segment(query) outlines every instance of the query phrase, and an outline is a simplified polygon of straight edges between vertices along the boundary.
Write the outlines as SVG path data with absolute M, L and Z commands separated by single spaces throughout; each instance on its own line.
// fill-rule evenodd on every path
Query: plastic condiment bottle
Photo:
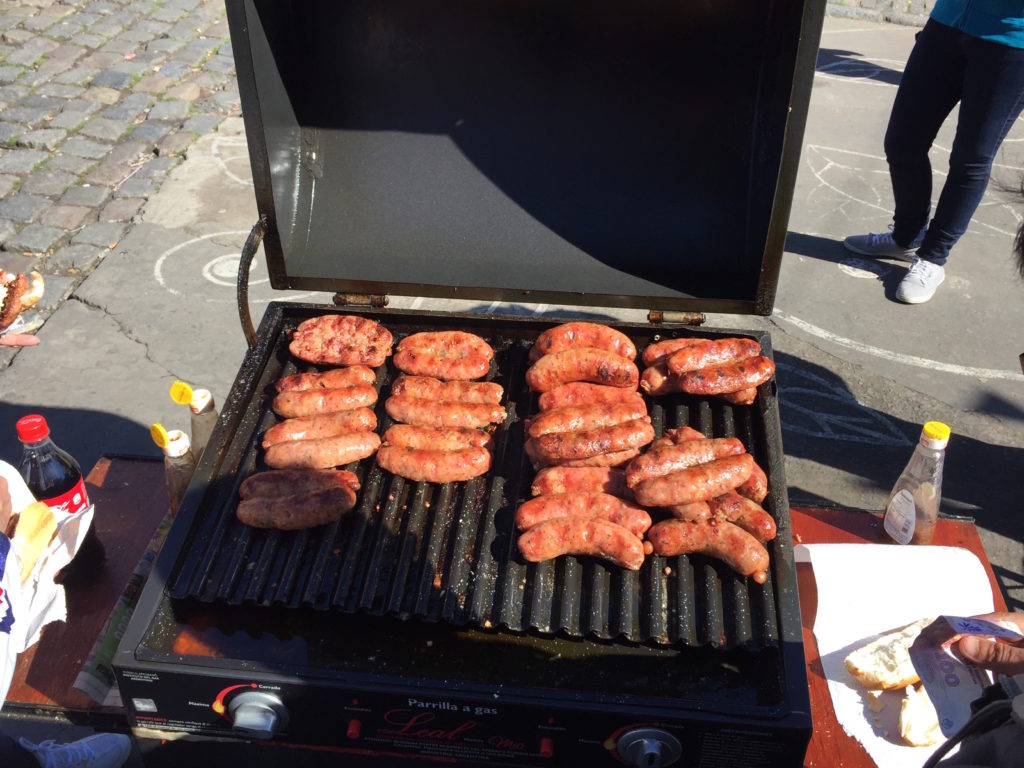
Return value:
M 886 539 L 897 544 L 929 544 L 933 538 L 941 497 L 941 489 L 944 457 L 951 431 L 946 424 L 936 421 L 929 421 L 923 425 L 921 437 L 906 467 L 896 482 L 887 502 L 883 524 L 883 532 Z
M 195 468 L 195 460 L 188 435 L 180 430 L 166 430 L 161 424 L 157 423 L 151 426 L 151 437 L 164 454 L 166 485 L 172 516 L 177 513 Z
M 218 415 L 212 394 L 208 389 L 194 389 L 186 383 L 181 381 L 175 381 L 170 388 L 171 398 L 177 403 L 189 406 L 191 414 L 191 446 L 192 452 L 197 462 L 201 457 L 218 419 Z

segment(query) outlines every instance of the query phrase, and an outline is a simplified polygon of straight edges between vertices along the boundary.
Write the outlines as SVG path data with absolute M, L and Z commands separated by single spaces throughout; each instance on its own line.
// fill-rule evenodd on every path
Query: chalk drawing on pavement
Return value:
M 253 186 L 247 140 L 245 136 L 218 136 L 212 147 L 212 155 L 227 177 L 238 184 L 249 187 Z

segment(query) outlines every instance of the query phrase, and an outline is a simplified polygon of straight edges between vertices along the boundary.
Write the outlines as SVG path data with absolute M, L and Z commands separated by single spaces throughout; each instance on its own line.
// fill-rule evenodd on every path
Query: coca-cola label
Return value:
M 70 515 L 81 513 L 89 507 L 89 503 L 84 478 L 81 478 L 70 490 L 62 494 L 43 500 L 52 509 Z

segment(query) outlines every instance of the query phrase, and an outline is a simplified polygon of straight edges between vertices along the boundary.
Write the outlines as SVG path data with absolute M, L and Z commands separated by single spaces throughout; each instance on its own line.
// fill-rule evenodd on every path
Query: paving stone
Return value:
M 88 55 L 86 58 L 82 59 L 80 63 L 86 66 L 96 67 L 101 70 L 105 70 L 110 69 L 123 62 L 124 58 L 123 52 L 110 52 L 101 50 L 97 50 Z
M 20 148 L 9 152 L 0 157 L 0 172 L 15 173 L 29 173 L 41 163 L 45 162 L 50 156 L 50 152 Z
M 48 58 L 39 64 L 36 71 L 39 79 L 47 81 L 51 80 L 54 76 L 70 69 L 74 66 L 74 62 L 69 60 L 53 59 Z
M 126 229 L 125 224 L 112 222 L 102 222 L 88 225 L 72 237 L 72 244 L 84 244 L 112 248 L 119 242 Z
M 181 80 L 195 71 L 190 67 L 181 62 L 171 60 L 163 64 L 160 69 L 159 74 L 167 76 L 177 80 Z
M 123 34 L 118 37 L 109 40 L 101 49 L 101 52 L 119 54 L 123 63 L 127 54 L 133 54 L 138 48 L 138 42 L 126 39 Z
M 175 55 L 177 59 L 186 63 L 193 67 L 199 67 L 219 46 L 221 41 L 206 38 L 193 41 L 189 43 Z
M 0 36 L 0 41 L 16 45 L 20 45 L 24 44 L 36 36 L 33 32 L 23 29 L 7 29 Z
M 183 41 L 170 38 L 161 38 L 152 41 L 147 44 L 147 50 L 155 53 L 172 54 L 178 50 L 184 45 Z
M 118 102 L 121 97 L 121 93 L 118 89 L 97 85 L 94 80 L 91 85 L 83 95 L 83 98 L 92 101 L 107 105 L 112 105 Z
M 52 170 L 63 171 L 80 176 L 83 174 L 95 164 L 95 160 L 69 155 L 59 151 L 46 163 L 46 170 Z
M 8 219 L 18 222 L 28 222 L 32 221 L 47 208 L 52 204 L 47 198 L 28 194 L 20 191 L 0 201 L 0 219 Z
M 46 253 L 58 245 L 65 236 L 65 230 L 53 227 L 36 224 L 30 224 L 4 241 L 4 248 L 8 250 L 37 253 Z
M 23 67 L 17 66 L 0 66 L 0 83 L 14 83 L 21 75 L 25 71 Z
M 5 243 L 8 238 L 15 234 L 17 228 L 14 223 L 8 220 L 0 219 L 0 248 Z
M 94 138 L 115 141 L 122 137 L 131 125 L 123 121 L 117 121 L 99 117 L 93 117 L 80 129 L 79 133 Z
M 68 231 L 78 228 L 93 212 L 93 207 L 55 204 L 48 209 L 39 217 L 39 223 L 48 226 L 56 227 Z
M 135 175 L 123 182 L 115 191 L 115 197 L 142 197 L 147 198 L 155 194 L 159 189 L 162 179 L 151 178 Z
M 120 197 L 113 200 L 108 203 L 99 214 L 99 222 L 130 222 L 146 202 L 146 199 L 141 197 Z
M 180 161 L 181 157 L 187 150 L 193 141 L 191 134 L 182 131 L 178 131 L 165 137 L 158 142 L 156 147 L 158 156 Z
M 67 131 L 57 128 L 45 128 L 23 133 L 17 140 L 18 146 L 26 147 L 32 149 L 46 149 L 53 151 L 66 137 Z
M 39 69 L 30 69 L 25 70 L 23 75 L 19 78 L 17 82 L 31 89 L 34 89 L 51 81 L 54 74 L 45 72 Z
M 19 84 L 6 84 L 0 86 L 0 101 L 10 104 L 17 102 L 29 94 L 29 89 Z
M 50 169 L 48 163 L 46 169 L 27 175 L 22 187 L 27 193 L 54 196 L 62 194 L 66 189 L 77 181 L 77 176 L 64 171 L 55 171 Z
M 108 186 L 88 183 L 68 188 L 58 202 L 62 205 L 77 205 L 95 208 L 105 203 L 111 195 L 112 191 Z
M 78 66 L 58 75 L 54 79 L 55 82 L 63 84 L 81 85 L 90 81 L 100 70 L 90 67 Z
M 14 139 L 25 131 L 24 127 L 20 125 L 6 122 L 0 122 L 0 146 L 9 146 Z
M 6 121 L 21 123 L 28 127 L 33 128 L 43 125 L 56 114 L 56 107 L 48 109 L 35 107 L 16 106 L 5 110 L 3 116 Z
M 7 57 L 6 63 L 25 66 L 31 66 L 50 51 L 59 46 L 59 43 L 55 42 L 44 37 L 37 36 L 21 45 L 14 53 Z
M 147 93 L 132 93 L 124 98 L 118 103 L 108 107 L 99 113 L 100 117 L 123 122 L 127 126 L 142 114 L 152 103 L 152 97 Z
M 64 44 L 60 44 L 49 52 L 49 58 L 53 59 L 57 59 L 75 61 L 83 56 L 87 53 L 87 49 L 78 45 Z
M 179 164 L 180 159 L 176 158 L 162 157 L 158 156 L 148 161 L 145 166 L 140 172 L 140 175 L 154 177 L 158 175 L 162 177 L 169 171 Z
M 4 198 L 20 187 L 20 179 L 16 176 L 4 174 L 0 174 L 0 198 Z
M 61 111 L 64 112 L 71 111 L 69 112 L 91 114 L 99 110 L 103 107 L 103 103 L 97 100 L 82 97 L 84 98 L 75 98 L 65 102 L 62 106 Z M 83 89 L 83 95 L 89 92 Z
M 65 272 L 77 272 L 90 270 L 98 264 L 108 250 L 107 246 L 99 247 L 94 245 L 81 243 L 83 244 L 72 244 L 58 250 L 47 260 L 47 266 Z M 49 275 L 46 282 L 48 286 L 50 280 Z
M 80 129 L 90 117 L 90 113 L 78 112 L 74 112 L 65 110 L 56 116 L 49 124 L 53 128 L 59 128 L 71 131 Z
M 234 68 L 234 62 L 232 57 L 217 55 L 205 63 L 204 70 L 226 74 L 233 72 Z
M 85 32 L 81 31 L 70 38 L 81 45 L 91 50 L 96 50 L 109 39 L 93 32 Z
M 86 158 L 94 159 L 98 159 L 106 155 L 110 150 L 110 145 L 92 141 L 78 137 L 73 137 L 64 142 L 60 149 L 64 153 Z
M 150 144 L 155 144 L 168 134 L 171 128 L 169 124 L 151 120 L 147 120 L 139 124 L 133 126 L 131 133 L 133 139 L 146 142 Z
M 182 130 L 191 133 L 205 134 L 211 131 L 219 125 L 225 118 L 220 115 L 202 114 L 195 114 L 186 121 L 182 126 Z
M 151 109 L 148 116 L 148 120 L 182 121 L 188 117 L 190 110 L 190 103 L 185 101 L 172 100 L 157 102 Z
M 199 98 L 202 94 L 200 87 L 194 83 L 183 83 L 166 89 L 165 98 L 169 100 L 177 100 L 187 102 L 192 102 Z
M 48 97 L 65 100 L 75 99 L 85 91 L 84 87 L 72 85 L 56 83 L 50 83 L 38 88 L 36 92 Z
M 106 40 L 109 40 L 119 34 L 124 30 L 124 25 L 116 20 L 110 19 L 106 21 L 97 23 L 92 25 L 89 29 L 90 33 L 100 36 Z
M 113 88 L 119 90 L 126 88 L 131 84 L 133 77 L 131 74 L 116 71 L 108 69 L 99 73 L 91 82 L 94 86 Z

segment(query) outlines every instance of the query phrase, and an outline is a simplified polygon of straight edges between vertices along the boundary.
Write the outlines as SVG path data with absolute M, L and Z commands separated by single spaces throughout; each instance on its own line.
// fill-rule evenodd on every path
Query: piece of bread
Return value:
M 33 306 L 42 298 L 45 286 L 42 276 L 38 272 L 32 271 L 29 276 L 11 273 L 0 268 L 0 333 L 10 327 L 22 312 Z
M 935 618 L 923 618 L 905 627 L 892 631 L 857 649 L 847 656 L 844 663 L 851 675 L 865 688 L 872 690 L 888 690 L 902 688 L 917 683 L 920 679 L 910 659 L 909 648 L 925 626 L 933 622 Z
M 912 746 L 924 747 L 936 745 L 944 740 L 935 708 L 923 686 L 910 685 L 906 687 L 905 696 L 901 705 L 899 724 L 899 733 L 906 743 Z
M 51 509 L 43 502 L 36 501 L 31 504 L 19 513 L 18 523 L 11 542 L 18 559 L 21 583 L 25 583 L 35 566 L 56 532 L 57 524 Z

